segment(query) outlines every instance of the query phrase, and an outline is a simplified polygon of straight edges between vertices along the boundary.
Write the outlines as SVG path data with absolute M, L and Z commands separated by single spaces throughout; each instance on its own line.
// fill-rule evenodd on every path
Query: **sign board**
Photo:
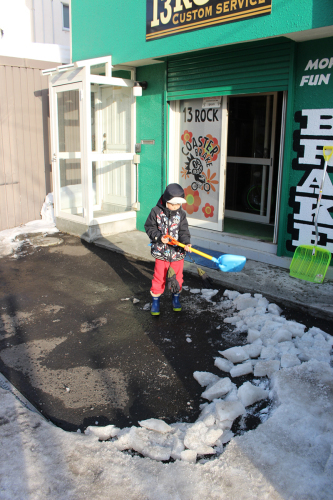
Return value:
M 216 0 L 146 0 L 147 9 L 146 20 L 146 40 L 148 41 L 185 32 L 201 29 L 225 23 L 235 22 L 246 19 L 251 19 L 271 13 L 271 8 L 272 0 L 226 0 L 222 1 Z

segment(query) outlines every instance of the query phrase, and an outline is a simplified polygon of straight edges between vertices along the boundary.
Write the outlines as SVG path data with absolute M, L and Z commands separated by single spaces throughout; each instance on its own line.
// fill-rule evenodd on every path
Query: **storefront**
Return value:
M 84 145 L 88 140 L 91 148 L 86 150 L 84 162 L 86 166 L 78 185 L 86 186 L 78 203 L 83 210 L 68 217 L 58 197 L 59 218 L 68 221 L 82 216 L 87 227 L 97 226 L 105 234 L 143 228 L 147 216 L 168 182 L 178 182 L 184 187 L 187 201 L 185 206 L 194 243 L 211 249 L 244 254 L 249 258 L 287 267 L 297 245 L 314 243 L 314 214 L 324 162 L 322 152 L 324 146 L 333 142 L 333 13 L 326 0 L 302 2 L 302 17 L 296 4 L 282 0 L 245 1 L 183 0 L 132 2 L 131 16 L 126 15 L 128 4 L 123 7 L 117 2 L 110 2 L 108 13 L 97 1 L 93 21 L 89 16 L 89 2 L 72 0 L 73 41 L 72 46 L 73 61 L 111 54 L 113 68 L 106 83 L 98 79 L 107 78 L 95 63 L 95 80 L 90 78 L 90 101 L 85 106 Z M 319 219 L 319 244 L 333 251 L 333 196 L 331 159 Z M 73 159 L 60 158 L 71 165 L 72 173 L 66 167 L 63 173 L 72 187 Z M 136 84 L 145 82 L 141 97 L 134 97 Z M 112 17 L 113 29 L 108 32 L 106 20 Z M 58 179 L 58 189 L 69 187 Z M 86 184 L 80 181 L 86 176 Z

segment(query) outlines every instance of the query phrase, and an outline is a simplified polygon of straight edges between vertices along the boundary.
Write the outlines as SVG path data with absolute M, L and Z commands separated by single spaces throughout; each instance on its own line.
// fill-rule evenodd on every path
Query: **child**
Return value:
M 167 186 L 164 193 L 156 205 L 151 211 L 144 226 L 147 234 L 151 241 L 151 253 L 155 260 L 154 274 L 150 291 L 153 299 L 151 310 L 152 315 L 160 315 L 160 297 L 164 291 L 166 282 L 167 274 L 170 266 L 174 270 L 181 292 L 183 280 L 183 268 L 186 251 L 191 252 L 190 235 L 185 211 L 181 207 L 181 203 L 186 203 L 184 189 L 178 184 L 174 183 Z M 172 303 L 174 311 L 181 311 L 181 307 L 178 293 L 172 293 Z M 185 248 L 177 246 L 172 246 L 167 244 L 168 240 L 164 235 L 168 234 L 173 237 L 181 243 L 186 244 Z

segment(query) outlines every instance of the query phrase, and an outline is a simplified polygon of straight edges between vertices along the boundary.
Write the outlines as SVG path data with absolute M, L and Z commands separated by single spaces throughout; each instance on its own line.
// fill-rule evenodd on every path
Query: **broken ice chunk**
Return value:
M 181 452 L 180 456 L 181 460 L 191 463 L 195 463 L 197 458 L 197 452 L 193 450 L 189 450 L 189 449 Z
M 232 388 L 232 384 L 230 378 L 226 377 L 222 379 L 220 379 L 214 384 L 212 386 L 202 393 L 202 397 L 211 401 L 214 399 L 218 398 L 228 393 Z
M 249 328 L 248 330 L 247 341 L 248 343 L 252 343 L 256 340 L 260 338 L 260 331 L 256 329 L 253 328 Z
M 242 364 L 238 364 L 238 365 L 233 367 L 230 371 L 230 375 L 233 377 L 236 377 L 248 374 L 253 372 L 252 363 L 251 361 Z
M 229 298 L 227 299 L 234 300 L 239 294 L 239 292 L 237 291 L 225 290 L 223 294 L 223 296 L 227 296 Z
M 217 382 L 221 378 L 216 375 L 209 372 L 199 371 L 194 371 L 193 376 L 201 386 L 202 387 L 206 387 Z
M 249 356 L 242 346 L 237 346 L 218 352 L 221 354 L 226 358 L 233 363 L 238 363 L 246 360 L 249 359 Z
M 217 418 L 221 421 L 229 420 L 233 421 L 239 416 L 245 413 L 245 408 L 243 404 L 239 401 L 224 401 L 222 400 L 217 402 L 215 407 L 215 411 Z
M 285 327 L 289 329 L 292 334 L 293 337 L 301 337 L 304 335 L 305 325 L 302 324 L 294 321 L 286 321 L 284 325 Z
M 116 436 L 120 429 L 118 428 L 114 425 L 109 425 L 101 427 L 88 426 L 84 433 L 88 435 L 92 434 L 98 437 L 99 441 L 105 441 L 111 438 Z
M 274 315 L 280 316 L 279 315 L 282 313 L 282 309 L 277 305 L 273 303 L 268 305 L 268 312 Z
M 257 377 L 262 377 L 266 376 L 271 377 L 274 373 L 280 369 L 280 360 L 270 360 L 266 361 L 259 361 L 255 364 L 254 369 L 254 376 Z
M 184 438 L 184 444 L 186 448 L 196 451 L 199 455 L 214 454 L 215 451 L 212 447 L 223 432 L 221 429 L 217 429 L 214 435 L 215 436 L 215 440 L 212 439 L 212 435 L 207 436 L 208 430 L 205 424 L 201 421 L 195 423 L 188 429 Z
M 256 343 L 248 344 L 243 346 L 244 350 L 246 351 L 250 358 L 257 358 L 260 354 L 262 349 L 262 345 L 261 342 L 260 343 Z
M 230 430 L 225 430 L 219 441 L 221 444 L 225 444 L 231 440 L 234 435 L 234 433 Z
M 277 343 L 287 341 L 291 341 L 292 337 L 292 333 L 287 329 L 283 327 L 281 327 L 275 332 L 272 338 Z
M 169 432 L 173 429 L 172 428 L 162 420 L 151 418 L 149 419 L 141 421 L 138 422 L 141 427 L 161 433 L 165 433 Z
M 214 365 L 218 367 L 221 370 L 225 372 L 230 372 L 230 371 L 234 366 L 234 364 L 230 361 L 224 358 L 217 357 L 216 359 L 215 357 Z
M 260 400 L 264 399 L 268 397 L 268 391 L 260 388 L 253 385 L 249 382 L 245 382 L 238 390 L 238 395 L 240 400 L 245 407 L 251 405 Z
M 258 304 L 258 299 L 251 297 L 251 293 L 243 293 L 245 294 L 240 294 L 234 299 L 234 303 L 238 311 L 244 310 L 250 307 L 256 307 Z
M 271 346 L 267 346 L 269 347 L 263 347 L 261 351 L 260 358 L 267 360 L 271 360 L 275 359 L 279 356 L 279 352 L 278 351 L 275 347 Z
M 295 354 L 286 353 L 282 355 L 281 360 L 281 367 L 283 368 L 287 368 L 295 366 L 302 364 L 301 363 L 299 359 Z

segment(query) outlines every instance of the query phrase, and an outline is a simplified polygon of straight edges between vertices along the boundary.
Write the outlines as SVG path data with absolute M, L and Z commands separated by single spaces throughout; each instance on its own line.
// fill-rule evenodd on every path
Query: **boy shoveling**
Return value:
M 166 282 L 168 275 L 170 287 L 172 294 L 172 305 L 174 311 L 181 311 L 181 305 L 179 299 L 179 293 L 181 292 L 183 281 L 183 268 L 186 251 L 191 252 L 190 235 L 185 211 L 181 207 L 182 203 L 186 203 L 184 189 L 178 184 L 174 183 L 168 185 L 158 203 L 151 211 L 144 226 L 147 234 L 151 241 L 151 253 L 155 260 L 154 274 L 150 291 L 152 298 L 151 315 L 160 315 L 160 296 L 164 293 Z M 187 246 L 183 247 L 167 245 L 168 239 L 165 235 L 169 235 Z

